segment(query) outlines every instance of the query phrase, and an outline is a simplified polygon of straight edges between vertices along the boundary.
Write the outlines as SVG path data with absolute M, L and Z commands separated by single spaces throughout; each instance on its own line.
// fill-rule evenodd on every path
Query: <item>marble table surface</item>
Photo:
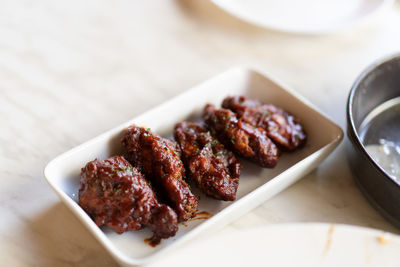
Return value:
M 338 33 L 324 36 L 307 36 L 283 34 L 256 27 L 234 18 L 207 1 L 185 0 L 49 1 L 19 1 L 8 0 L 0 2 L 0 215 L 0 261 L 2 266 L 113 266 L 118 265 L 63 204 L 46 183 L 43 176 L 43 167 L 55 156 L 121 123 L 211 77 L 233 66 L 240 65 L 252 66 L 271 74 L 292 87 L 327 114 L 331 119 L 345 129 L 345 105 L 350 86 L 361 71 L 374 60 L 400 50 L 400 8 L 398 3 L 382 16 L 364 25 Z M 314 171 L 286 190 L 226 227 L 223 231 L 239 230 L 264 225 L 291 222 L 330 222 L 372 227 L 395 233 L 400 233 L 372 208 L 355 185 L 345 153 L 349 141 L 345 138 L 341 145 Z

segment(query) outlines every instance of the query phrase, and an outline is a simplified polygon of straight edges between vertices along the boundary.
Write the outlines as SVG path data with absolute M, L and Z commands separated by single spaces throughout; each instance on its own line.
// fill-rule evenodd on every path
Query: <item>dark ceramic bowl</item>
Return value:
M 347 132 L 351 145 L 347 146 L 350 165 L 360 189 L 373 206 L 386 218 L 396 226 L 400 227 L 400 183 L 394 179 L 367 153 L 365 146 L 361 137 L 362 131 L 362 123 L 370 112 L 383 103 L 400 96 L 400 54 L 383 59 L 373 64 L 364 71 L 357 79 L 352 87 L 348 98 L 347 109 Z M 396 134 L 398 139 L 393 141 L 400 142 L 400 125 L 390 124 L 383 127 L 376 127 L 375 132 L 378 133 L 381 128 L 384 132 L 390 131 Z

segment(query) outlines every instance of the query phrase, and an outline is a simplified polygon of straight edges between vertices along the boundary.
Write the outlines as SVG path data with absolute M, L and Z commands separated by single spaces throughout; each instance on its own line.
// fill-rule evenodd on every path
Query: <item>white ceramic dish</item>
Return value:
M 273 80 L 264 76 L 257 72 L 243 68 L 235 68 L 207 81 L 155 108 L 57 157 L 46 166 L 44 173 L 47 181 L 64 202 L 114 258 L 122 265 L 136 265 L 146 263 L 163 254 L 196 235 L 213 231 L 226 225 L 284 189 L 312 170 L 326 158 L 340 142 L 343 136 L 342 130 L 313 107 L 304 99 Z M 76 202 L 76 198 L 79 186 L 79 178 L 80 170 L 87 162 L 96 158 L 103 159 L 121 152 L 120 141 L 124 129 L 132 123 L 148 127 L 154 131 L 164 136 L 170 136 L 175 123 L 184 120 L 198 118 L 205 104 L 212 103 L 219 105 L 225 96 L 238 94 L 245 94 L 260 100 L 278 105 L 299 117 L 308 135 L 308 142 L 303 148 L 293 153 L 287 153 L 282 155 L 277 166 L 273 169 L 263 169 L 251 163 L 242 161 L 244 165 L 237 194 L 237 200 L 233 202 L 222 202 L 202 196 L 199 205 L 199 211 L 207 211 L 215 215 L 207 220 L 196 220 L 180 226 L 176 236 L 163 241 L 157 247 L 153 248 L 144 243 L 144 239 L 152 235 L 147 229 L 130 232 L 119 235 L 106 228 L 100 229 L 80 207 Z
M 151 267 L 162 266 L 179 266 L 183 262 L 190 262 L 191 267 L 212 265 L 213 266 L 256 266 L 305 267 L 335 267 L 340 266 L 363 267 L 398 267 L 400 260 L 400 236 L 376 230 L 354 226 L 310 223 L 311 224 L 281 224 L 227 233 L 223 233 L 200 239 L 185 246 L 178 253 L 174 253 L 151 265 Z M 207 257 L 199 256 L 199 251 Z
M 331 32 L 354 26 L 374 17 L 393 4 L 395 0 L 304 0 L 300 1 L 296 0 L 211 0 L 217 5 L 228 12 L 246 21 L 259 26 L 285 32 L 308 34 L 322 34 Z

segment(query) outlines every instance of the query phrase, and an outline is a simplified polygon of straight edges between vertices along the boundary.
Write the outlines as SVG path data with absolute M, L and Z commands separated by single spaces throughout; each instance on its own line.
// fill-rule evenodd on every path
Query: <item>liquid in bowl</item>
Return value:
M 392 179 L 399 183 L 400 183 L 400 109 L 400 97 L 396 97 L 381 104 L 372 110 L 366 117 L 361 124 L 360 129 L 360 138 L 370 156 L 377 162 L 379 166 L 383 168 Z

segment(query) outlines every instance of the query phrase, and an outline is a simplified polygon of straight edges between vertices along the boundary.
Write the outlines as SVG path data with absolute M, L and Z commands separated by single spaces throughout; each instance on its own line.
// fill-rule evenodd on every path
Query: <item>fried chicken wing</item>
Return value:
M 194 216 L 197 210 L 198 200 L 191 192 L 188 185 L 184 180 L 185 176 L 185 170 L 182 162 L 180 158 L 180 154 L 178 149 L 173 142 L 167 139 L 163 138 L 147 129 L 133 125 L 127 129 L 127 130 L 121 142 L 126 151 L 127 159 L 144 174 L 151 181 L 155 188 L 172 208 L 177 212 L 179 221 L 184 221 Z
M 87 163 L 85 167 L 81 169 L 79 196 L 79 205 L 85 210 L 98 226 L 106 225 L 115 231 L 120 234 L 126 231 L 133 230 L 137 230 L 147 226 L 154 234 L 151 239 L 154 244 L 159 243 L 160 239 L 174 236 L 178 229 L 177 222 L 177 215 L 170 207 L 158 201 L 155 194 L 142 174 L 121 156 L 115 156 L 103 161 L 96 159 Z
M 236 194 L 238 186 L 240 173 L 241 165 L 233 153 L 225 148 L 225 146 L 217 140 L 215 136 L 212 136 L 206 128 L 197 123 L 191 122 L 180 122 L 175 127 L 174 136 L 182 151 L 182 157 L 187 168 L 189 176 L 193 179 L 196 185 L 206 194 L 219 200 L 232 201 L 236 199 Z
M 233 111 L 237 113 L 239 118 L 254 126 L 263 128 L 267 133 L 268 137 L 272 139 L 278 146 L 287 150 L 293 150 L 303 145 L 306 141 L 306 134 L 297 118 L 285 111 L 273 105 L 267 104 L 262 104 L 255 100 L 249 99 L 244 96 L 236 96 L 232 97 L 226 97 L 222 103 L 222 107 Z
M 227 109 L 216 109 L 213 105 L 207 104 L 203 113 L 203 119 L 211 131 L 215 133 L 220 142 L 221 142 L 236 153 L 257 163 L 262 167 L 274 167 L 278 161 L 279 151 L 275 144 L 267 137 L 266 133 L 263 129 L 252 126 L 241 119 L 237 119 L 236 114 Z

